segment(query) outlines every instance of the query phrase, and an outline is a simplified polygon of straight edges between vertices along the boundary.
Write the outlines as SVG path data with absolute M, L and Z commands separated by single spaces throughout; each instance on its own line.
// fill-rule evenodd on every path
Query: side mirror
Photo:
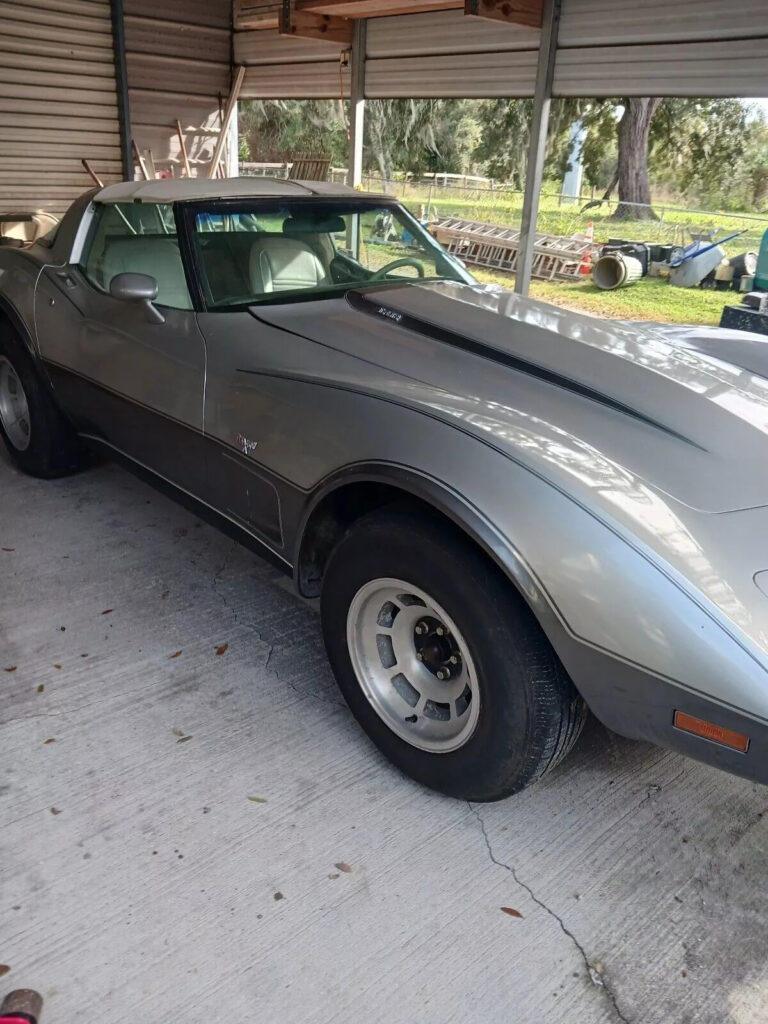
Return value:
M 158 324 L 164 323 L 165 319 L 154 304 L 158 291 L 158 285 L 155 278 L 147 274 L 125 272 L 115 275 L 111 280 L 109 286 L 110 295 L 117 300 L 141 303 L 145 308 L 147 318 L 150 322 Z

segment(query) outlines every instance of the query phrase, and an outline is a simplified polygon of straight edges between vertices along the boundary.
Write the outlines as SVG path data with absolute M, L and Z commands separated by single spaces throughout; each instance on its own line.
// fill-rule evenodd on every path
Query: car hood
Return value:
M 598 320 L 496 289 L 440 282 L 421 285 L 395 285 L 349 293 L 343 300 L 263 306 L 253 310 L 261 320 L 313 339 L 368 365 L 350 376 L 373 392 L 383 392 L 457 422 L 568 489 L 594 493 L 596 489 L 620 492 L 646 485 L 700 511 L 722 512 L 768 505 L 768 338 L 722 329 Z M 339 377 L 338 361 L 329 360 L 329 374 Z

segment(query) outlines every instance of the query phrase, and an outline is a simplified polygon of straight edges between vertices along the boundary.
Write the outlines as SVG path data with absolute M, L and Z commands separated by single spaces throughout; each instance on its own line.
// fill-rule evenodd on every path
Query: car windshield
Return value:
M 208 309 L 225 309 L 262 303 L 337 295 L 350 288 L 359 289 L 387 282 L 412 282 L 442 280 L 472 283 L 473 279 L 455 258 L 444 251 L 423 225 L 395 202 L 354 200 L 314 200 L 300 202 L 282 201 L 219 202 L 202 209 L 195 205 L 192 221 L 193 245 Z

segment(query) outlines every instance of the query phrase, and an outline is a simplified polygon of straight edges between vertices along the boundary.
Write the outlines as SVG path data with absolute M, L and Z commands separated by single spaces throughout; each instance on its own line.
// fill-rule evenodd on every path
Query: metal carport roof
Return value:
M 57 211 L 91 183 L 80 158 L 90 159 L 106 184 L 134 166 L 130 142 L 166 157 L 175 143 L 177 119 L 204 169 L 215 145 L 221 106 L 240 66 L 246 68 L 239 96 L 265 98 L 351 98 L 353 111 L 349 166 L 352 184 L 359 181 L 362 163 L 362 115 L 365 99 L 405 97 L 534 97 L 534 120 L 523 228 L 528 235 L 536 204 L 550 97 L 563 96 L 605 97 L 635 95 L 768 96 L 768 22 L 764 0 L 676 0 L 513 0 L 168 0 L 160 6 L 153 0 L 0 0 L 0 211 L 38 204 Z M 525 265 L 517 285 L 526 288 Z

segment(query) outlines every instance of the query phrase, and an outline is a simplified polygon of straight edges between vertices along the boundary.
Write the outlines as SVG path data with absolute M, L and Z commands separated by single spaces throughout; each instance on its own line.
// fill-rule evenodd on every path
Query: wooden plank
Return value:
M 241 64 L 237 69 L 222 122 L 219 136 L 208 173 L 208 178 L 212 178 L 217 174 L 218 165 L 227 141 L 227 135 L 237 104 L 246 68 Z
M 132 140 L 132 149 L 134 162 L 138 167 L 141 173 L 143 180 L 149 180 L 149 176 L 147 168 L 143 158 L 135 140 Z
M 92 168 L 88 160 L 83 158 L 81 162 L 83 167 L 96 185 L 100 187 L 104 187 L 104 183 L 98 176 Z
M 529 27 L 540 28 L 542 23 L 542 0 L 465 0 L 464 7 L 465 15 L 499 21 Z
M 299 11 L 288 1 L 281 6 L 278 28 L 280 34 L 284 36 L 292 36 L 325 41 L 344 46 L 351 46 L 352 40 L 352 22 L 348 19 L 325 14 L 312 13 L 304 11 Z

